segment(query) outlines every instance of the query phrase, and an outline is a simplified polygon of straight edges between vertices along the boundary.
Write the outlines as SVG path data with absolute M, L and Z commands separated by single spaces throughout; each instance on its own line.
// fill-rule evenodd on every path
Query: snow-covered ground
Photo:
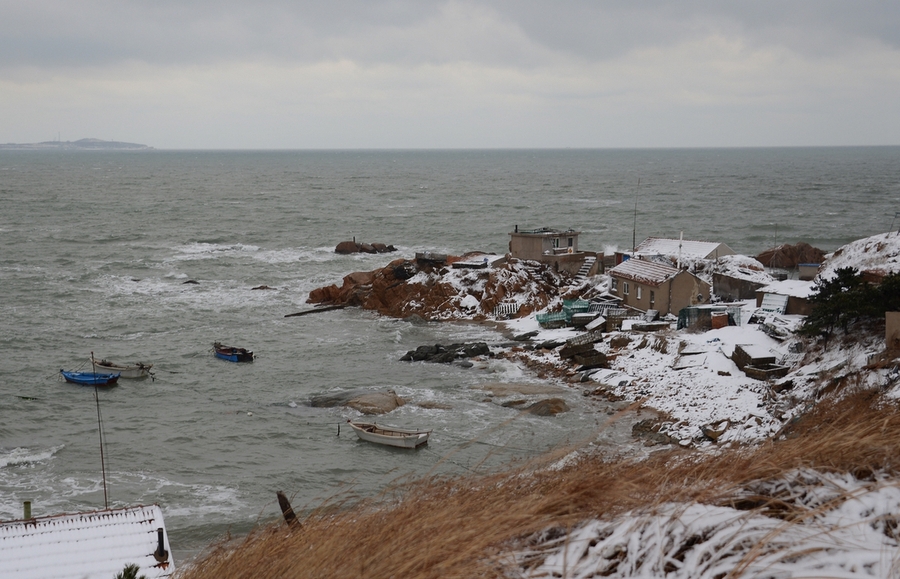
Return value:
M 801 365 L 802 353 L 793 352 L 797 339 L 791 339 L 781 342 L 770 337 L 755 323 L 747 323 L 756 307 L 752 301 L 744 304 L 740 326 L 730 326 L 698 333 L 684 330 L 649 333 L 624 331 L 611 334 L 594 347 L 610 356 L 610 370 L 617 372 L 600 371 L 592 375 L 586 386 L 604 386 L 607 394 L 629 401 L 642 401 L 643 406 L 662 412 L 667 417 L 659 430 L 681 445 L 706 446 L 716 444 L 700 428 L 716 433 L 717 444 L 758 442 L 775 434 L 797 413 L 820 385 L 820 376 L 859 370 L 877 350 L 867 351 L 865 345 L 857 345 L 850 349 L 833 347 L 805 365 Z M 739 344 L 749 351 L 770 353 L 777 362 L 791 367 L 790 373 L 774 383 L 786 385 L 782 392 L 776 392 L 771 383 L 747 377 L 730 358 Z M 562 341 L 582 334 L 569 328 L 543 330 L 533 316 L 506 322 L 511 331 L 518 334 L 536 330 L 535 344 L 550 340 Z M 559 368 L 571 364 L 560 359 L 558 350 L 535 350 L 523 353 L 536 363 Z M 886 373 L 874 370 L 865 374 L 870 384 L 884 384 L 888 379 Z M 624 347 L 614 348 L 609 344 L 616 335 L 631 339 Z M 803 318 L 787 316 L 788 324 L 798 324 Z
M 564 577 L 574 579 L 601 577 L 688 579 L 715 579 L 724 577 L 781 578 L 900 578 L 900 554 L 895 514 L 900 511 L 900 481 L 881 478 L 862 482 L 847 474 L 825 474 L 813 471 L 797 471 L 745 491 L 748 495 L 778 496 L 796 516 L 788 520 L 753 510 L 745 511 L 725 506 L 667 503 L 607 520 L 588 520 L 562 537 L 535 537 L 535 546 L 513 555 L 517 566 L 530 568 L 523 576 L 535 579 Z
M 737 496 L 775 496 L 800 514 L 788 520 L 756 510 L 740 510 L 727 505 L 694 502 L 654 505 L 610 518 L 588 519 L 566 533 L 532 537 L 529 546 L 510 555 L 517 574 L 534 579 L 552 578 L 635 577 L 670 579 L 741 577 L 766 578 L 861 577 L 900 578 L 900 544 L 896 513 L 900 512 L 900 480 L 883 475 L 862 481 L 847 473 L 827 473 L 806 470 L 785 473 L 780 479 L 762 482 L 738 492 Z M 900 380 L 895 371 L 866 367 L 871 355 L 883 350 L 883 341 L 837 346 L 804 358 L 793 351 L 796 339 L 779 342 L 747 321 L 754 306 L 751 301 L 741 313 L 745 324 L 697 333 L 671 330 L 655 334 L 616 332 L 594 347 L 612 356 L 611 369 L 594 374 L 584 386 L 606 382 L 606 391 L 665 413 L 661 430 L 679 444 L 712 451 L 737 443 L 755 443 L 773 436 L 808 404 L 829 380 L 856 373 L 860 386 L 880 385 L 888 396 L 898 397 Z M 730 358 L 737 344 L 754 351 L 769 351 L 793 370 L 773 384 L 745 377 Z M 534 341 L 570 339 L 579 333 L 569 329 L 544 330 L 531 318 L 508 323 L 513 332 L 538 331 Z M 557 349 L 550 351 L 534 350 L 526 354 L 551 366 L 560 363 Z M 610 339 L 628 335 L 632 340 L 619 350 L 609 347 Z M 718 443 L 702 433 L 701 427 L 716 431 Z M 771 386 L 791 384 L 790 388 L 777 392 Z

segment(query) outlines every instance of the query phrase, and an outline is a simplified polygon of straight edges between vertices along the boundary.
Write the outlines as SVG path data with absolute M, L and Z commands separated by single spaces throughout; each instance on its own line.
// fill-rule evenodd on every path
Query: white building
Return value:
M 153 579 L 172 576 L 175 569 L 161 510 L 158 505 L 152 505 L 48 516 L 12 521 L 0 522 L 0 579 L 112 579 L 128 565 L 133 564 L 139 567 L 138 575 Z

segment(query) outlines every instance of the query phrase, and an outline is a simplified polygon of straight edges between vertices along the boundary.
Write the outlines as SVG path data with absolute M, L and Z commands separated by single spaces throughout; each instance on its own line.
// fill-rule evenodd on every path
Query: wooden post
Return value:
M 285 520 L 289 527 L 293 528 L 301 526 L 295 515 L 288 499 L 282 491 L 277 491 L 276 496 L 277 494 L 278 501 Z

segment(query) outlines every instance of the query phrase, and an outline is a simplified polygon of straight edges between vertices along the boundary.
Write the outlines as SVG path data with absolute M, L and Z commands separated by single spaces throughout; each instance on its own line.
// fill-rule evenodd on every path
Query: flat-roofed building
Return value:
M 550 228 L 542 228 L 530 230 L 520 230 L 517 225 L 514 231 L 509 233 L 510 237 L 509 248 L 510 256 L 517 259 L 537 261 L 551 266 L 557 271 L 564 271 L 576 276 L 594 275 L 602 264 L 602 253 L 598 258 L 598 254 L 594 252 L 581 252 L 578 247 L 578 239 L 580 232 L 572 229 L 563 230 Z

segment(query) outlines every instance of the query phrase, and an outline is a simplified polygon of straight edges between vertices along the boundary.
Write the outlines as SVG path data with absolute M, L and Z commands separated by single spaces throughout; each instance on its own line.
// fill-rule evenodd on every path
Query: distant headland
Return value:
M 0 150 L 100 150 L 145 151 L 153 150 L 153 147 L 142 144 L 114 141 L 109 141 L 91 138 L 86 138 L 75 141 L 47 141 L 36 143 L 12 143 L 0 144 Z

